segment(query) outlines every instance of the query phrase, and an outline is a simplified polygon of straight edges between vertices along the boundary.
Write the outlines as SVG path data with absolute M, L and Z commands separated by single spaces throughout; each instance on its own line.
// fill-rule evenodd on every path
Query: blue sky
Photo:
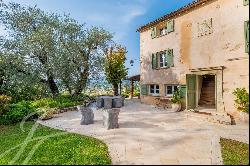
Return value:
M 135 31 L 139 27 L 185 5 L 193 1 L 194 0 L 3 0 L 4 2 L 8 2 L 13 1 L 22 4 L 34 6 L 35 5 L 45 11 L 50 12 L 64 13 L 69 14 L 80 23 L 87 23 L 87 25 L 99 26 L 103 27 L 114 34 L 114 40 L 117 42 L 126 46 L 128 51 L 126 65 L 129 69 L 129 75 L 134 75 L 140 73 L 140 52 L 139 33 Z M 133 67 L 130 66 L 129 61 L 133 59 L 135 63 Z M 0 24 L 0 34 L 3 33 Z

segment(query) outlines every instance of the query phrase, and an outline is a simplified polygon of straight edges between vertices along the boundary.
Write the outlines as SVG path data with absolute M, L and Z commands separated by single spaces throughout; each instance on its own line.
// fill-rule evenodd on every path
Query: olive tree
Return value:
M 59 39 L 60 49 L 60 56 L 57 60 L 59 61 L 59 69 L 58 75 L 61 79 L 65 86 L 71 94 L 76 95 L 80 94 L 86 87 L 88 81 L 90 77 L 92 78 L 100 76 L 101 73 L 104 51 L 110 43 L 112 38 L 112 34 L 102 28 L 94 27 L 88 28 L 84 28 L 84 25 L 78 24 L 74 19 L 70 19 L 68 16 L 64 16 L 60 23 Z M 66 60 L 66 63 L 60 63 L 60 62 L 60 61 Z
M 79 95 L 86 87 L 89 80 L 97 77 L 101 73 L 104 51 L 112 40 L 112 34 L 102 28 L 96 27 L 86 28 L 85 24 L 80 24 L 75 20 L 66 15 L 61 16 L 57 14 L 45 12 L 36 7 L 28 7 L 15 3 L 3 4 L 0 7 L 0 22 L 8 32 L 8 36 L 3 39 L 0 49 L 6 55 L 11 55 L 9 61 L 10 71 L 13 75 L 18 77 L 22 84 L 28 84 L 29 81 L 46 86 L 45 90 L 49 89 L 50 93 L 54 96 L 58 95 L 61 90 L 66 90 L 73 95 Z M 3 69 L 0 68 L 0 84 L 2 81 Z M 12 81 L 13 85 L 18 82 Z M 6 76 L 10 77 L 11 75 Z

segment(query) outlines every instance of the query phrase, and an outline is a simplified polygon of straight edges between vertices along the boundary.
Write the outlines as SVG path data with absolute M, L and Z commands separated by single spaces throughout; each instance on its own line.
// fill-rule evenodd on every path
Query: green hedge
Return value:
M 78 105 L 82 105 L 86 100 L 92 100 L 95 98 L 85 95 L 74 96 L 66 95 L 61 95 L 55 98 L 45 98 L 38 100 L 33 101 L 32 104 L 35 108 L 63 108 L 70 107 Z
M 31 116 L 28 120 L 35 118 L 39 116 L 44 116 L 42 111 L 41 113 L 41 109 L 45 110 L 44 113 L 47 114 L 52 109 L 57 109 L 71 107 L 84 104 L 84 101 L 94 100 L 94 97 L 92 97 L 85 95 L 81 95 L 73 97 L 74 96 L 66 95 L 61 95 L 55 98 L 44 98 L 39 100 L 31 101 L 22 101 L 17 103 L 11 104 L 10 104 L 3 109 L 1 110 L 0 123 L 6 125 L 10 124 L 14 124 L 23 120 L 23 118 L 32 113 L 35 115 Z
M 0 124 L 6 125 L 10 124 L 14 124 L 23 120 L 23 118 L 31 114 L 32 113 L 36 112 L 36 108 L 31 105 L 31 102 L 27 101 L 23 101 L 13 104 L 11 104 L 5 109 L 0 117 Z M 38 115 L 32 115 L 29 119 L 33 118 Z

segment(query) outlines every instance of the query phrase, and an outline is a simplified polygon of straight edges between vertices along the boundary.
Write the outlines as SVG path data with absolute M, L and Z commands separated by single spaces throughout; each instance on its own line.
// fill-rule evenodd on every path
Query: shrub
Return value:
M 38 109 L 39 119 L 43 120 L 47 120 L 53 118 L 53 115 L 59 112 L 54 108 L 45 108 L 47 109 L 43 108 L 40 108 Z
M 8 125 L 9 124 L 14 124 L 23 120 L 23 118 L 30 114 L 35 112 L 36 110 L 31 104 L 31 103 L 26 101 L 22 101 L 14 104 L 10 104 L 6 110 L 5 109 L 3 113 L 0 117 L 0 124 Z M 29 120 L 35 117 L 37 115 L 34 115 L 27 119 Z
M 4 95 L 0 95 L 0 116 L 2 114 L 11 101 L 11 97 Z
M 249 113 L 249 94 L 245 88 L 238 88 L 234 90 L 233 95 L 237 96 L 236 97 L 236 100 L 234 100 L 236 104 L 237 109 L 240 111 Z
M 172 103 L 177 104 L 181 104 L 181 97 L 182 99 L 181 95 L 181 91 L 179 87 L 177 90 L 176 89 L 173 95 L 173 98 L 171 100 Z
M 55 98 L 45 98 L 38 100 L 32 102 L 32 105 L 37 108 L 65 108 L 80 105 L 84 104 L 85 100 L 86 101 L 94 100 L 94 97 L 92 97 L 84 95 L 75 96 L 65 95 L 61 95 Z

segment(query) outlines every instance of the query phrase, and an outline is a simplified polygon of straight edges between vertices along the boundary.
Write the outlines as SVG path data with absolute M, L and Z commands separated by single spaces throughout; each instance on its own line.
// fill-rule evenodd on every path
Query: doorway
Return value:
M 216 87 L 215 79 L 215 75 L 202 75 L 200 76 L 199 77 L 199 83 L 198 96 L 199 94 L 198 106 L 201 108 L 206 108 L 215 109 L 216 105 L 216 92 L 215 85 Z
M 205 110 L 209 109 L 217 111 L 216 110 L 216 104 L 217 106 L 216 100 L 217 100 L 216 96 L 217 91 L 216 86 L 217 86 L 216 79 L 216 74 L 207 74 L 202 73 L 198 74 L 188 74 L 186 78 L 187 78 L 187 101 L 186 99 L 187 105 L 187 109 L 196 109 L 200 110 L 204 109 Z

